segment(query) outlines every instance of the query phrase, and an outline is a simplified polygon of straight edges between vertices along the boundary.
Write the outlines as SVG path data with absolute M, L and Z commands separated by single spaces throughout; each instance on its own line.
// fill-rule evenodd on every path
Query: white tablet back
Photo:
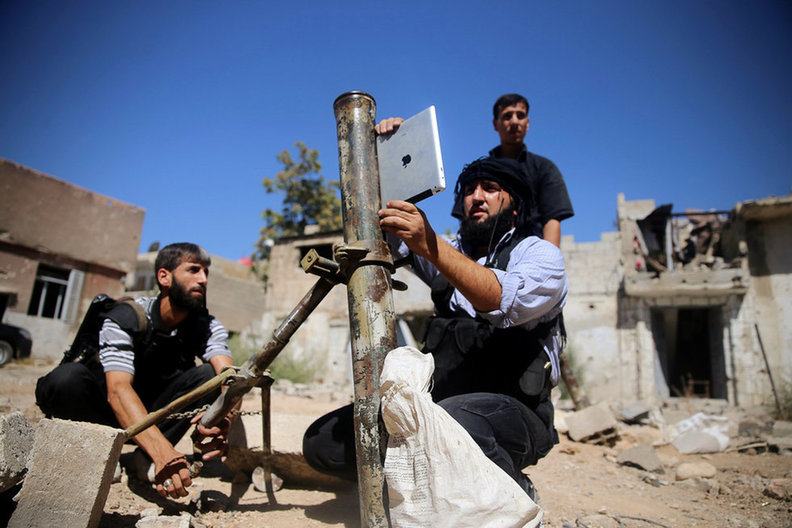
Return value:
M 377 137 L 377 149 L 380 183 L 381 198 L 383 206 L 390 200 L 403 200 L 415 203 L 441 191 L 446 188 L 435 110 L 434 105 L 404 121 L 393 134 Z

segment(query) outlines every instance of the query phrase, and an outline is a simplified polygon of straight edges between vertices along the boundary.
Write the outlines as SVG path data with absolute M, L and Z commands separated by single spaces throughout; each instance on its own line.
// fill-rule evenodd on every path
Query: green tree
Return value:
M 274 178 L 264 178 L 262 183 L 267 193 L 283 193 L 283 200 L 281 210 L 265 209 L 262 215 L 265 224 L 261 231 L 253 258 L 257 272 L 266 283 L 266 270 L 273 240 L 288 236 L 297 236 L 303 234 L 306 226 L 317 225 L 320 233 L 342 229 L 340 186 L 338 180 L 327 180 L 320 173 L 319 151 L 307 147 L 303 142 L 297 142 L 298 160 L 294 160 L 288 150 L 283 150 L 276 159 L 284 165 Z

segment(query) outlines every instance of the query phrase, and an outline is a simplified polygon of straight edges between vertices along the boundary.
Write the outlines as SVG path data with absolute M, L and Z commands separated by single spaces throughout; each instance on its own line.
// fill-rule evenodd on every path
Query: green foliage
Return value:
M 228 345 L 232 355 L 235 365 L 240 366 L 251 356 L 256 352 L 252 347 L 247 346 L 243 344 L 239 334 L 233 334 L 228 341 Z
M 315 377 L 318 371 L 317 366 L 309 360 L 311 358 L 305 358 L 299 359 L 285 352 L 283 352 L 274 360 L 269 369 L 274 380 L 286 379 L 296 383 L 306 383 L 312 381 Z
M 282 379 L 286 379 L 296 383 L 306 383 L 312 381 L 315 377 L 318 371 L 318 367 L 307 358 L 303 359 L 298 359 L 289 354 L 287 350 L 278 355 L 269 368 L 270 373 L 275 380 Z M 241 365 L 257 352 L 254 348 L 245 345 L 238 334 L 234 334 L 229 340 L 228 344 L 234 360 L 234 364 L 238 366 Z
M 266 262 L 269 257 L 273 240 L 284 237 L 302 235 L 306 226 L 317 225 L 320 233 L 342 229 L 340 190 L 339 181 L 327 180 L 320 173 L 319 151 L 307 148 L 302 142 L 297 142 L 298 160 L 294 160 L 288 150 L 283 150 L 276 159 L 283 164 L 283 169 L 273 178 L 264 178 L 262 183 L 267 193 L 275 193 L 284 194 L 281 210 L 266 209 L 262 214 L 265 224 L 260 233 L 253 259 L 256 264 L 254 268 L 261 277 L 266 278 Z

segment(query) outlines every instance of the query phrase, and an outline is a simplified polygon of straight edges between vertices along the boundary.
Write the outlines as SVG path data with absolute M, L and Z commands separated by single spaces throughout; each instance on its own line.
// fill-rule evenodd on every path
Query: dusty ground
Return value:
M 636 443 L 657 437 L 648 427 L 623 428 L 618 444 L 611 447 L 571 442 L 562 434 L 561 443 L 529 473 L 540 492 L 546 527 L 727 527 L 779 528 L 792 526 L 792 503 L 767 497 L 762 492 L 770 478 L 792 478 L 792 457 L 769 453 L 753 454 L 731 452 L 708 455 L 679 455 L 672 445 L 655 447 L 666 467 L 665 472 L 652 474 L 616 464 L 615 455 Z M 140 520 L 142 511 L 154 508 L 162 515 L 177 516 L 185 512 L 191 514 L 195 526 L 231 528 L 252 527 L 298 528 L 320 526 L 353 528 L 360 526 L 357 490 L 351 486 L 323 488 L 312 485 L 286 483 L 285 487 L 275 493 L 273 503 L 252 484 L 246 472 L 235 474 L 224 466 L 215 465 L 207 469 L 193 487 L 192 501 L 185 499 L 179 503 L 161 499 L 149 486 L 123 476 L 120 482 L 113 484 L 105 508 L 101 527 L 132 527 Z M 298 452 L 301 434 L 306 425 L 324 412 L 343 404 L 345 396 L 316 390 L 308 394 L 297 394 L 275 386 L 272 396 L 273 447 L 277 453 Z M 0 413 L 21 409 L 34 425 L 41 417 L 32 398 L 36 378 L 48 371 L 52 366 L 12 363 L 0 369 Z M 675 482 L 674 469 L 680 462 L 705 460 L 717 468 L 716 478 L 697 484 L 687 481 Z M 258 405 L 257 396 L 251 395 L 244 408 L 255 409 Z M 246 425 L 261 420 L 258 416 L 246 417 Z

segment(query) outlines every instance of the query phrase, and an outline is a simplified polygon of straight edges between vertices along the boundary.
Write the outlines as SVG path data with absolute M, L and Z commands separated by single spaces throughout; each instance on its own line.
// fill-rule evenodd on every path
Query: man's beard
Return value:
M 206 304 L 206 293 L 205 288 L 203 291 L 204 295 L 199 297 L 192 296 L 183 284 L 179 282 L 173 276 L 172 284 L 168 292 L 168 297 L 172 305 L 181 309 L 187 310 L 189 312 L 193 313 L 205 308 Z
M 515 206 L 511 203 L 500 211 L 497 215 L 491 216 L 480 222 L 469 216 L 462 219 L 460 225 L 460 235 L 463 242 L 473 248 L 480 248 L 485 247 L 491 250 L 490 243 L 495 244 L 513 227 Z

